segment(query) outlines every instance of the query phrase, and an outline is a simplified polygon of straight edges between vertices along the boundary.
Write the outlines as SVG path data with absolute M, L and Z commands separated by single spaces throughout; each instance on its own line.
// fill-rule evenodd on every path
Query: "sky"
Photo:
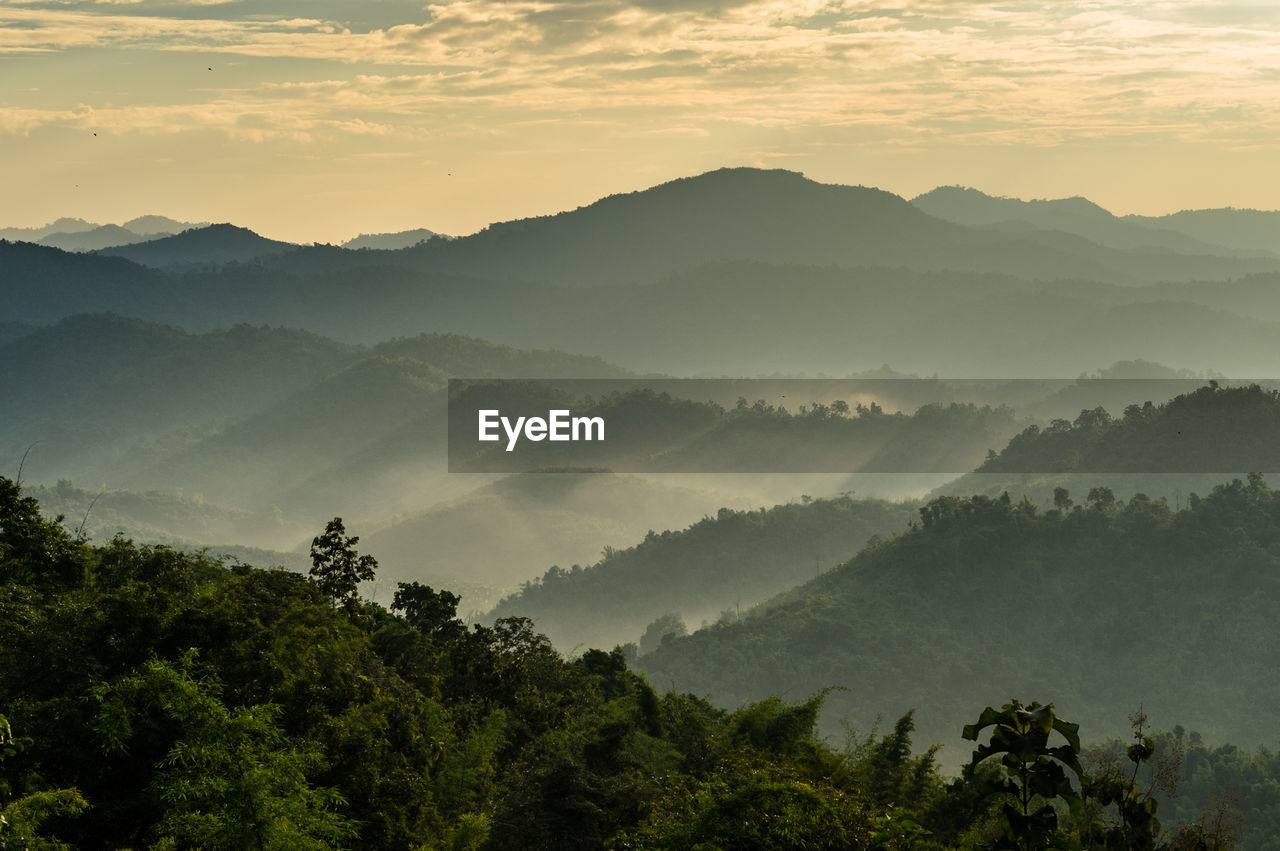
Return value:
M 973 0 L 549 0 L 0 0 L 0 226 L 36 226 L 63 215 L 117 223 L 152 212 L 188 221 L 230 221 L 282 240 L 323 242 L 417 227 L 463 235 L 495 221 L 572 209 L 600 198 L 724 166 L 786 167 L 823 182 L 875 186 L 910 197 L 940 185 L 971 185 L 991 194 L 1030 198 L 1085 196 L 1119 214 L 1226 206 L 1280 209 L 1280 3 L 1095 0 L 1050 4 Z

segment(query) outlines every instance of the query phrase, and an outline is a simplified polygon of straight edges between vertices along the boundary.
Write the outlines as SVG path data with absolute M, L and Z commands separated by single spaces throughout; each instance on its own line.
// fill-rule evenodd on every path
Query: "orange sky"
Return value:
M 113 223 L 151 212 L 188 220 L 233 221 L 282 240 L 341 241 L 359 233 L 423 227 L 461 235 L 497 220 L 569 209 L 607 195 L 730 164 L 793 168 L 821 181 L 879 186 L 909 197 L 944 183 L 1021 197 L 1087 196 L 1115 212 L 1161 213 L 1194 206 L 1280 207 L 1280 14 L 1275 3 L 1082 0 L 1073 3 L 817 0 L 449 0 L 427 4 L 397 0 L 0 1 L 0 185 L 5 187 L 0 226 L 39 225 L 64 214 Z

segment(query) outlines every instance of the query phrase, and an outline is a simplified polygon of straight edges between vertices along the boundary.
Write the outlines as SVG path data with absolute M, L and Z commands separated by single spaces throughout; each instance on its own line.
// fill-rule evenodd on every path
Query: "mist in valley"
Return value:
M 883 191 L 821 184 L 791 173 L 735 168 L 460 237 L 382 234 L 346 246 L 287 246 L 223 225 L 100 246 L 110 229 L 10 233 L 0 244 L 0 291 L 10 309 L 0 326 L 0 453 L 10 475 L 78 547 L 142 546 L 305 575 L 317 564 L 314 546 L 334 517 L 378 567 L 349 597 L 425 618 L 424 599 L 450 615 L 429 641 L 528 624 L 564 665 L 615 664 L 644 674 L 657 690 L 696 694 L 726 713 L 826 694 L 811 730 L 827 741 L 913 710 L 917 742 L 946 744 L 938 762 L 953 773 L 967 760 L 959 722 L 1009 695 L 1034 693 L 1084 722 L 1092 738 L 1127 735 L 1125 716 L 1140 704 L 1163 730 L 1180 724 L 1251 749 L 1276 740 L 1274 720 L 1238 708 L 1258 696 L 1274 635 L 1275 493 L 1280 408 L 1273 373 L 1280 333 L 1279 264 L 1262 218 L 1227 234 L 1213 217 L 1119 218 L 1086 203 L 1025 202 L 941 189 L 910 202 Z M 488 406 L 528 417 L 561 406 L 608 423 L 608 438 L 596 443 L 476 443 L 476 412 Z

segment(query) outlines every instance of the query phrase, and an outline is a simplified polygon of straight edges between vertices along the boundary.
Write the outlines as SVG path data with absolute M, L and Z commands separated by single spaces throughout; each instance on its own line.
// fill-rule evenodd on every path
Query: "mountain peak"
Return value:
M 295 250 L 296 245 L 264 238 L 250 229 L 227 223 L 218 223 L 186 230 L 174 235 L 135 244 L 107 249 L 100 252 L 107 255 L 124 257 L 140 264 L 155 267 L 191 265 L 222 264 L 252 261 L 265 256 Z

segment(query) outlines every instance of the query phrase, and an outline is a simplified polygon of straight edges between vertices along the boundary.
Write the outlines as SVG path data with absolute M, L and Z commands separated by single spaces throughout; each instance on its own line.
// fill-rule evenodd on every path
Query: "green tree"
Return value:
M 401 612 L 409 625 L 424 635 L 437 635 L 445 637 L 456 637 L 466 629 L 456 616 L 457 606 L 461 599 L 458 595 L 442 590 L 437 592 L 430 587 L 416 582 L 398 584 L 390 610 Z
M 342 518 L 336 517 L 327 524 L 324 534 L 313 539 L 310 552 L 313 565 L 310 572 L 322 591 L 347 613 L 353 614 L 359 601 L 358 584 L 363 581 L 371 581 L 375 575 L 377 561 L 370 555 L 359 555 L 354 547 L 360 539 L 355 536 L 347 537 Z
M 76 789 L 65 789 L 36 791 L 11 800 L 8 785 L 0 780 L 0 850 L 17 849 L 40 851 L 66 848 L 64 844 L 54 839 L 39 836 L 38 832 L 43 822 L 58 817 L 69 817 L 77 815 L 88 808 L 88 804 Z M 30 739 L 14 737 L 10 723 L 4 715 L 0 715 L 0 763 L 32 743 Z
M 984 729 L 992 727 L 990 742 L 977 746 L 968 768 L 975 771 L 992 764 L 998 771 L 988 774 L 987 796 L 1003 799 L 1001 810 L 1006 832 L 998 848 L 1025 849 L 1046 848 L 1059 825 L 1059 807 L 1065 805 L 1073 812 L 1080 811 L 1081 799 L 1067 772 L 1073 773 L 1078 780 L 1083 776 L 1078 756 L 1080 749 L 1078 726 L 1056 717 L 1052 704 L 1044 705 L 1034 702 L 1025 706 L 1015 699 L 998 710 L 988 706 L 975 724 L 964 726 L 964 739 L 976 741 Z M 1050 747 L 1049 740 L 1055 731 L 1065 740 L 1065 744 Z
M 671 638 L 679 638 L 688 634 L 687 628 L 680 616 L 674 613 L 666 613 L 649 624 L 639 642 L 639 651 L 641 655 L 651 652 L 661 646 L 664 640 Z
M 219 684 L 210 678 L 198 680 L 190 672 L 196 656 L 191 652 L 178 666 L 152 659 L 135 672 L 95 691 L 100 707 L 96 731 L 106 754 L 124 754 L 139 736 L 151 738 L 176 725 L 178 736 L 157 766 L 151 790 L 161 803 L 163 815 L 156 828 L 160 840 L 177 846 L 216 849 L 322 849 L 340 845 L 355 835 L 355 825 L 336 811 L 345 803 L 336 790 L 311 787 L 305 775 L 319 767 L 318 753 L 291 744 L 278 728 L 279 707 L 271 704 L 230 709 L 218 699 Z

